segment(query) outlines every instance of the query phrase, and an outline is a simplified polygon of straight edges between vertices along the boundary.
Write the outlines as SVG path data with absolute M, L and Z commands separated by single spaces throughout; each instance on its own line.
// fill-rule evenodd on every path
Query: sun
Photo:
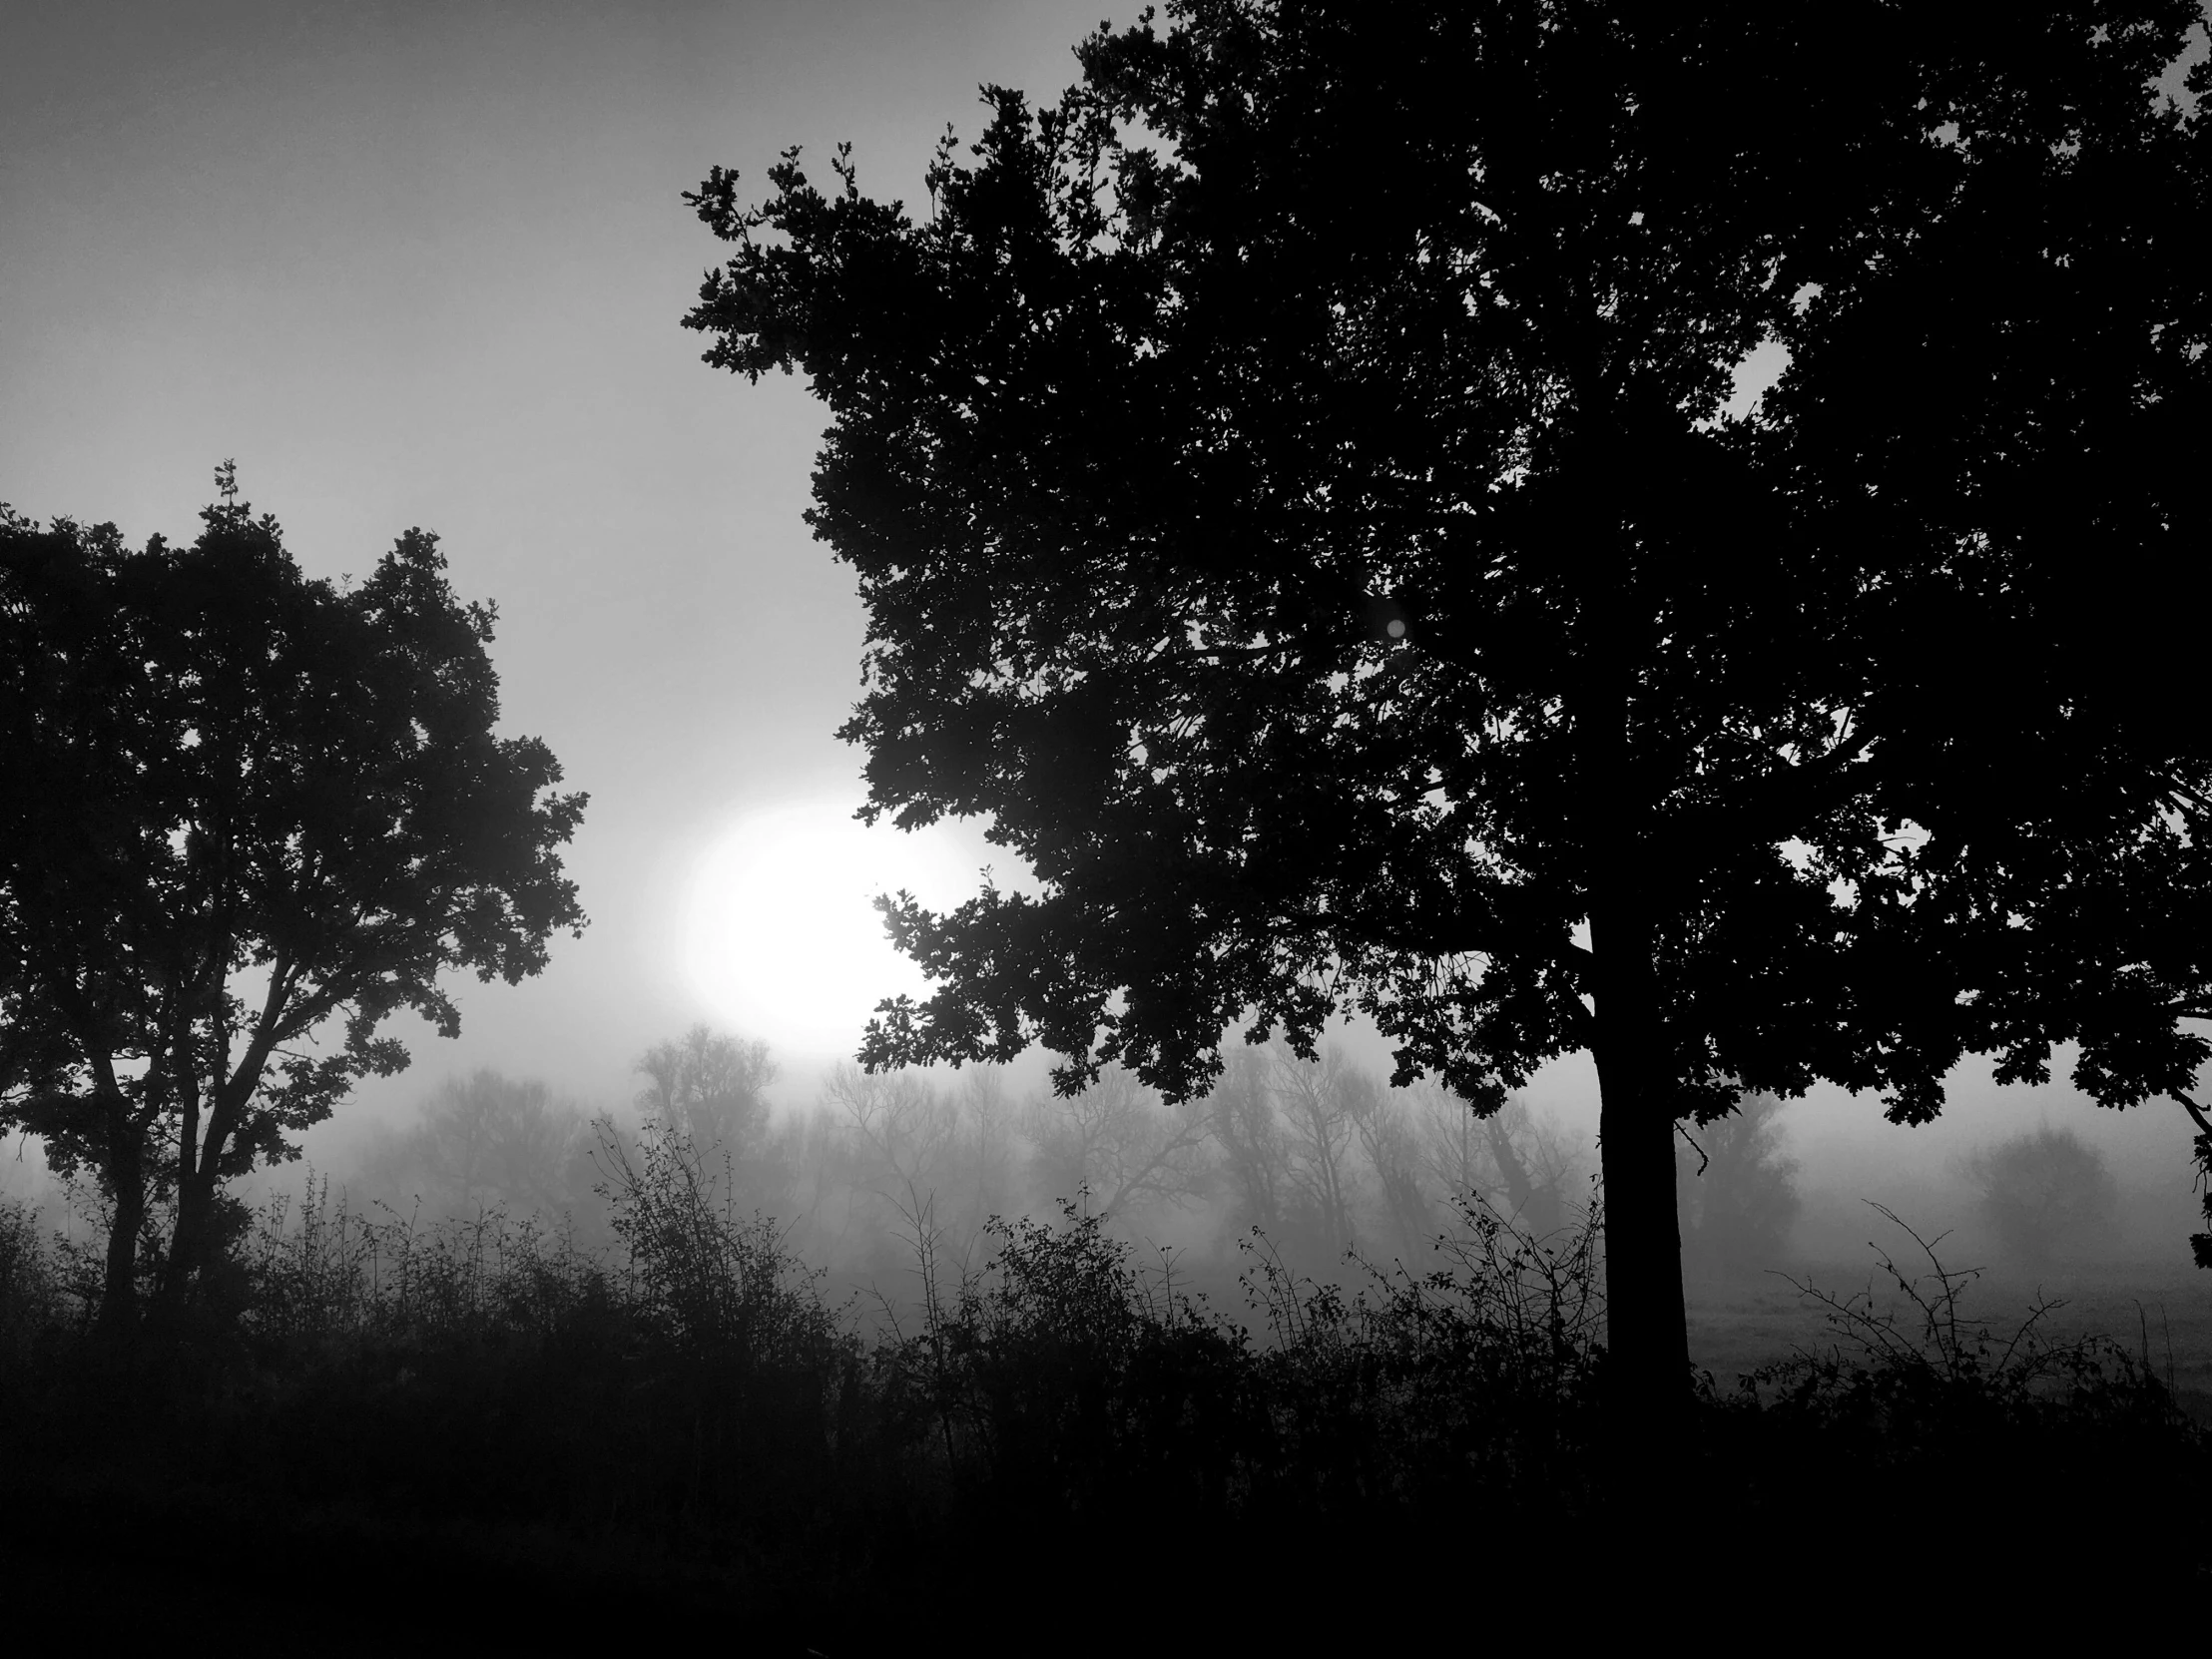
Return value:
M 790 1054 L 850 1057 L 875 1004 L 886 995 L 926 993 L 920 972 L 891 948 L 872 902 L 877 894 L 907 889 L 935 908 L 955 903 L 978 890 L 977 857 L 963 855 L 962 836 L 935 830 L 905 835 L 885 822 L 871 829 L 853 821 L 849 803 L 817 800 L 755 811 L 714 843 L 696 869 L 687 911 L 687 967 L 695 992 L 724 1023 Z

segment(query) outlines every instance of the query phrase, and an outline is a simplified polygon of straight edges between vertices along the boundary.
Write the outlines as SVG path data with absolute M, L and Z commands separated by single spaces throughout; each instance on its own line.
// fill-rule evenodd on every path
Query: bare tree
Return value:
M 679 1039 L 656 1044 L 643 1055 L 635 1069 L 648 1080 L 635 1102 L 647 1118 L 684 1138 L 703 1165 L 719 1165 L 728 1179 L 729 1195 L 741 1208 L 773 1210 L 784 1201 L 787 1176 L 769 1132 L 770 1106 L 765 1091 L 778 1073 L 767 1042 L 718 1033 L 705 1024 L 696 1024 Z
M 963 1263 L 993 1217 L 1009 1215 L 1019 1209 L 1022 1161 L 1016 1109 L 1007 1094 L 1003 1068 L 979 1063 L 964 1067 L 947 1100 L 953 1116 L 952 1139 L 934 1188 L 937 1214 L 946 1223 L 947 1237 L 956 1241 Z
M 1410 1092 L 1420 1171 L 1432 1201 L 1445 1208 L 1461 1198 L 1480 1198 L 1530 1237 L 1543 1238 L 1559 1230 L 1567 1221 L 1570 1191 L 1580 1168 L 1570 1142 L 1553 1120 L 1536 1116 L 1522 1100 L 1510 1099 L 1489 1118 L 1478 1117 L 1468 1102 L 1437 1085 L 1416 1085 Z
M 1435 1213 L 1423 1184 L 1422 1145 L 1412 1103 L 1401 1089 L 1369 1088 L 1352 1097 L 1353 1123 L 1379 1198 L 1382 1225 L 1401 1259 L 1415 1260 L 1423 1256 L 1438 1232 Z
M 1524 1102 L 1512 1100 L 1483 1122 L 1483 1142 L 1495 1175 L 1502 1213 L 1531 1238 L 1542 1239 L 1557 1233 L 1565 1224 L 1567 1191 L 1575 1161 L 1553 1123 L 1536 1119 Z
M 1377 1090 L 1374 1080 L 1357 1071 L 1339 1047 L 1327 1044 L 1314 1060 L 1302 1060 L 1284 1043 L 1267 1047 L 1268 1075 L 1282 1114 L 1289 1151 L 1287 1167 L 1300 1227 L 1323 1249 L 1336 1254 L 1355 1242 L 1358 1204 L 1358 1178 L 1354 1155 L 1357 1119 Z
M 1074 1097 L 1034 1101 L 1027 1116 L 1040 1184 L 1051 1198 L 1069 1197 L 1087 1187 L 1095 1214 L 1108 1218 L 1179 1203 L 1200 1192 L 1206 1177 L 1206 1152 L 1215 1132 L 1203 1107 L 1195 1101 L 1171 1108 L 1125 1068 L 1108 1067 L 1091 1087 Z
M 1208 1097 L 1212 1128 L 1221 1156 L 1221 1172 L 1228 1202 L 1227 1220 L 1233 1228 L 1256 1227 L 1268 1233 L 1281 1233 L 1291 1205 L 1290 1154 L 1262 1053 L 1250 1047 L 1233 1050 L 1225 1058 L 1225 1072 Z
M 765 1130 L 769 1111 L 766 1090 L 779 1072 L 766 1041 L 716 1033 L 706 1024 L 697 1024 L 679 1040 L 662 1042 L 647 1051 L 635 1069 L 649 1080 L 637 1098 L 638 1106 L 654 1119 L 689 1137 L 696 1149 L 704 1154 L 719 1148 L 741 1153 L 757 1144 Z
M 1423 1080 L 1407 1090 L 1421 1173 L 1427 1191 L 1446 1207 L 1461 1199 L 1488 1194 L 1494 1173 L 1487 1155 L 1484 1127 L 1467 1102 L 1438 1083 Z
M 863 1073 L 848 1065 L 835 1068 L 824 1090 L 824 1103 L 838 1116 L 852 1141 L 854 1217 L 868 1265 L 880 1269 L 909 1254 L 919 1254 L 927 1270 L 947 1229 L 937 1219 L 937 1192 L 950 1173 L 960 1143 L 960 1111 L 917 1070 Z

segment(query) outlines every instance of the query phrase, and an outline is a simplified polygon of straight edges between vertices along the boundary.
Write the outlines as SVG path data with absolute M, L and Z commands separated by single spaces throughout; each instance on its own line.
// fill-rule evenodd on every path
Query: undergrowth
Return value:
M 1928 1273 L 1881 1261 L 1892 1301 L 1798 1287 L 1827 1310 L 1832 1342 L 1721 1388 L 1705 1382 L 1668 1444 L 1624 1446 L 1608 1419 L 1598 1219 L 1540 1240 L 1470 1202 L 1426 1271 L 1354 1265 L 1350 1286 L 1298 1279 L 1257 1234 L 1247 1244 L 1243 1310 L 1219 1310 L 1181 1284 L 1172 1252 L 1142 1256 L 1073 1203 L 1056 1223 L 994 1220 L 984 1265 L 940 1286 L 919 1207 L 920 1313 L 863 1329 L 680 1136 L 602 1147 L 617 1249 L 586 1251 L 560 1229 L 495 1211 L 426 1228 L 391 1212 L 351 1213 L 322 1186 L 259 1212 L 191 1317 L 116 1340 L 95 1330 L 66 1260 L 20 1210 L 0 1211 L 0 1406 L 12 1427 L 6 1478 L 14 1548 L 89 1586 L 125 1568 L 70 1539 L 158 1537 L 179 1574 L 250 1549 L 299 1595 L 334 1594 L 369 1562 L 524 1602 L 543 1592 L 670 1608 L 745 1605 L 761 1630 L 863 1632 L 958 1583 L 989 1581 L 993 1608 L 1070 1581 L 1109 1585 L 1157 1569 L 1250 1586 L 1299 1561 L 1407 1581 L 1468 1568 L 1526 1586 L 1562 1582 L 1612 1550 L 1671 1572 L 1725 1538 L 1834 1550 L 1882 1535 L 1917 1537 L 1938 1589 L 1963 1547 L 2081 1532 L 2100 1515 L 2200 1500 L 2212 1461 L 2155 1377 L 2112 1344 L 2045 1342 L 2039 1318 L 2005 1339 L 1961 1310 L 1967 1284 L 1916 1236 Z M 2142 1526 L 2130 1547 L 2138 1567 L 2205 1583 L 2201 1534 Z M 1303 1626 L 1316 1607 L 1277 1597 L 1274 1613 Z

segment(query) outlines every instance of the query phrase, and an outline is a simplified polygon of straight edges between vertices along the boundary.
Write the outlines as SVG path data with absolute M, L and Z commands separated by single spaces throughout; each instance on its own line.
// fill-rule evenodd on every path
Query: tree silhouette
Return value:
M 0 512 L 0 1123 L 40 1134 L 56 1170 L 93 1172 L 112 1207 L 103 1319 L 130 1320 L 150 1206 L 175 1206 L 159 1288 L 167 1302 L 182 1298 L 221 1244 L 224 1184 L 260 1163 L 297 1156 L 292 1134 L 327 1116 L 355 1079 L 404 1067 L 405 1047 L 377 1031 L 388 1014 L 410 1007 L 453 1036 L 460 1017 L 439 976 L 456 967 L 514 982 L 544 966 L 550 933 L 585 920 L 556 853 L 578 824 L 586 798 L 551 794 L 562 772 L 538 739 L 496 737 L 497 681 L 487 654 L 495 613 L 452 596 L 434 536 L 410 530 L 361 585 L 343 591 L 300 574 L 271 517 L 253 518 L 226 466 L 199 540 L 180 550 L 158 537 L 134 553 L 111 526 L 36 525 Z
M 2205 127 L 2154 89 L 2197 22 L 2189 0 L 2040 3 L 1993 27 L 1970 8 L 1608 7 L 1509 0 L 1363 8 L 1196 0 L 1079 48 L 1084 82 L 1044 110 L 1001 88 L 972 160 L 940 148 L 923 218 L 863 196 L 843 150 L 826 195 L 787 152 L 757 208 L 721 168 L 689 200 L 733 252 L 685 320 L 736 373 L 803 370 L 830 411 L 809 522 L 855 571 L 870 616 L 864 695 L 844 736 L 866 747 L 870 811 L 908 827 L 975 814 L 1035 871 L 1036 896 L 992 889 L 947 915 L 891 903 L 892 934 L 937 988 L 885 1006 L 862 1051 L 871 1064 L 1009 1057 L 1034 1040 L 1064 1055 L 1069 1090 L 1117 1060 L 1172 1096 L 1205 1088 L 1232 1027 L 1310 1047 L 1335 1009 L 1367 1011 L 1397 1044 L 1399 1081 L 1428 1071 L 1484 1109 L 1557 1054 L 1588 1049 L 1601 1079 L 1611 1377 L 1639 1410 L 1686 1397 L 1687 1360 L 1672 1146 L 1676 1122 L 1831 1079 L 1925 1122 L 1967 1051 L 2031 1076 L 2057 1036 L 2082 1042 L 2082 1084 L 2112 1103 L 2184 1086 L 2207 1050 L 2174 1016 L 2202 961 L 2151 920 L 2202 894 L 2211 766 L 2187 689 L 2188 621 L 2162 597 L 2203 514 L 2189 482 L 2206 417 L 2208 298 L 2195 226 L 2212 210 Z M 1782 379 L 1750 412 L 1729 412 L 1734 369 L 1763 343 L 1789 357 Z M 2137 986 L 2066 965 L 2142 966 L 2116 929 L 2114 898 L 2166 952 Z

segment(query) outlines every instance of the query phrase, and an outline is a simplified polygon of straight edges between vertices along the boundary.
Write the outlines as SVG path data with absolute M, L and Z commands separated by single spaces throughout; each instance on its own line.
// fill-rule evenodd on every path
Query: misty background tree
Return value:
M 1772 1269 L 1787 1248 L 1790 1231 L 1803 1205 L 1795 1184 L 1800 1164 L 1784 1151 L 1779 1118 L 1782 1102 L 1769 1095 L 1742 1099 L 1735 1111 L 1683 1135 L 1677 1150 L 1677 1204 L 1686 1261 L 1707 1271 Z
M 1975 1194 L 1977 1213 L 2003 1251 L 2025 1266 L 2046 1267 L 2059 1253 L 2109 1244 L 2117 1230 L 2120 1196 L 2103 1157 L 2073 1130 L 2045 1125 L 1981 1148 L 1965 1160 L 1962 1173 Z
M 110 1209 L 103 1319 L 117 1326 L 133 1318 L 143 1240 L 161 1244 L 159 1296 L 177 1305 L 224 1245 L 226 1184 L 258 1165 L 296 1157 L 295 1134 L 328 1115 L 357 1078 L 403 1068 L 406 1048 L 379 1028 L 403 1008 L 455 1036 L 460 1015 L 440 976 L 457 968 L 514 983 L 544 967 L 551 933 L 585 921 L 557 852 L 580 821 L 586 798 L 554 793 L 562 771 L 539 739 L 499 737 L 492 607 L 455 598 L 434 535 L 410 529 L 361 584 L 343 589 L 301 574 L 272 517 L 253 517 L 227 463 L 196 542 L 128 549 L 115 529 L 0 515 L 0 1124 L 39 1135 L 56 1172 L 91 1174 Z
M 378 1125 L 364 1150 L 358 1180 L 361 1195 L 397 1210 L 420 1199 L 437 1215 L 467 1215 L 497 1207 L 523 1213 L 568 1214 L 589 1195 L 595 1178 L 585 1112 L 556 1099 L 544 1081 L 513 1078 L 487 1068 L 443 1081 L 421 1104 L 417 1121 L 404 1130 Z
M 636 1102 L 644 1112 L 694 1141 L 703 1152 L 726 1146 L 741 1153 L 753 1148 L 765 1134 L 769 1109 L 766 1091 L 778 1072 L 766 1040 L 719 1033 L 701 1022 L 689 1028 L 682 1038 L 656 1044 L 645 1053 L 635 1069 L 649 1080 Z
M 1484 1111 L 1556 1056 L 1587 1049 L 1599 1071 L 1611 1374 L 1626 1403 L 1685 1398 L 1688 1372 L 1673 1150 L 1676 1124 L 1830 1080 L 1926 1122 L 1961 1055 L 1994 1051 L 2007 1079 L 2045 1075 L 2054 1039 L 2080 1043 L 2077 1083 L 2111 1105 L 2189 1087 L 2207 1047 L 2177 1016 L 2205 963 L 2155 919 L 2203 902 L 2209 756 L 2188 683 L 2192 622 L 2168 597 L 2204 522 L 2194 463 L 2206 424 L 2206 129 L 2155 88 L 2198 22 L 2190 0 L 2018 7 L 1709 5 L 1642 11 L 1517 0 L 1364 8 L 1194 0 L 1078 48 L 1083 82 L 1049 108 L 997 87 L 973 157 L 941 147 L 922 215 L 864 196 L 843 150 L 825 193 L 787 152 L 758 207 L 721 168 L 688 200 L 732 252 L 687 317 L 718 368 L 804 372 L 830 412 L 809 522 L 855 574 L 869 614 L 863 697 L 844 735 L 867 750 L 868 813 L 907 828 L 974 814 L 1035 872 L 1036 896 L 992 887 L 948 915 L 892 903 L 892 934 L 936 988 L 885 1006 L 862 1051 L 870 1064 L 1001 1059 L 1041 1041 L 1072 1092 L 1115 1062 L 1175 1098 L 1215 1077 L 1225 1030 L 1311 1047 L 1335 1012 L 1366 1012 L 1396 1045 L 1399 1082 L 1433 1072 Z M 1737 368 L 1762 346 L 1788 368 L 1755 408 L 1729 410 Z
M 1035 1148 L 1035 1176 L 1043 1192 L 1068 1198 L 1087 1192 L 1091 1212 L 1103 1218 L 1172 1207 L 1204 1193 L 1208 1185 L 1206 1159 L 1213 1133 L 1201 1103 L 1194 1100 L 1170 1107 L 1124 1068 L 1108 1067 L 1084 1091 L 1069 1097 L 1032 1103 L 1027 1129 Z

